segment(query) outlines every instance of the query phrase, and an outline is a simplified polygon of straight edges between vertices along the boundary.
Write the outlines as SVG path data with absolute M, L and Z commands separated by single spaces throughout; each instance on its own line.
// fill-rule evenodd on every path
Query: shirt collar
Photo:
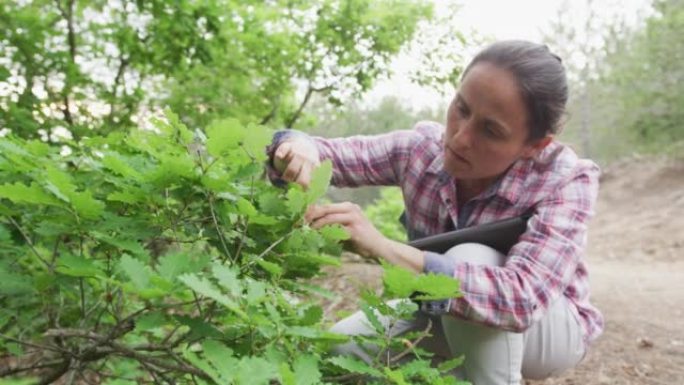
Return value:
M 515 162 L 493 187 L 494 189 L 493 193 L 505 200 L 511 204 L 515 204 L 525 192 L 526 186 L 529 182 L 531 178 L 534 178 L 534 173 L 537 172 L 536 168 L 550 162 L 555 158 L 555 154 L 563 149 L 557 142 L 552 142 L 535 157 L 530 159 L 521 159 Z
M 518 200 L 524 189 L 524 182 L 534 164 L 534 160 L 521 159 L 517 161 L 499 178 L 495 181 L 481 197 L 485 199 L 495 195 L 501 198 L 510 204 L 515 204 Z M 439 151 L 425 170 L 426 173 L 438 176 L 440 181 L 448 181 L 453 184 L 455 181 L 444 169 L 444 162 L 443 151 Z
M 498 196 L 510 204 L 516 204 L 524 190 L 524 183 L 533 165 L 533 160 L 522 159 L 517 161 L 492 185 L 487 193 Z

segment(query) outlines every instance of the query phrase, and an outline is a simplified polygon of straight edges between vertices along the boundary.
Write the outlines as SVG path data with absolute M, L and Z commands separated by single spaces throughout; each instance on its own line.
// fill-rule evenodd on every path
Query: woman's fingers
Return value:
M 292 146 L 291 142 L 286 141 L 279 145 L 274 154 L 275 157 L 279 159 L 286 159 L 291 150 Z
M 319 163 L 318 158 L 318 153 L 314 146 L 305 142 L 295 140 L 293 141 L 286 141 L 279 145 L 274 154 L 274 166 L 281 175 L 282 179 L 289 182 L 294 182 L 299 184 L 306 188 L 310 185 L 311 177 L 313 169 L 317 167 Z
M 309 223 L 312 228 L 319 229 L 327 225 L 339 224 L 343 226 L 349 237 L 345 244 L 345 247 L 365 257 L 373 256 L 378 257 L 384 255 L 386 247 L 386 239 L 373 225 L 366 217 L 358 205 L 348 202 L 342 203 L 330 204 L 318 206 L 313 205 L 308 208 L 305 214 L 305 221 Z
M 343 213 L 338 213 L 328 214 L 322 217 L 317 218 L 317 219 L 310 223 L 310 226 L 315 229 L 319 229 L 324 226 L 328 225 L 337 224 L 344 226 L 350 225 L 354 220 L 354 214 L 347 212 Z
M 274 166 L 276 170 L 282 174 L 286 169 L 291 158 L 291 154 L 292 146 L 290 142 L 284 142 L 277 148 L 274 154 Z
M 311 177 L 312 171 L 314 166 L 310 163 L 303 163 L 299 173 L 295 180 L 295 182 L 301 185 L 307 190 L 311 181 Z
M 295 158 L 290 161 L 285 170 L 282 174 L 283 179 L 289 182 L 295 182 L 304 164 L 303 160 L 299 158 Z
M 305 214 L 304 218 L 307 223 L 312 223 L 318 219 L 332 214 L 347 213 L 352 216 L 357 216 L 362 213 L 360 206 L 350 202 L 343 202 L 341 203 L 337 203 L 322 205 L 313 205 L 309 206 Z

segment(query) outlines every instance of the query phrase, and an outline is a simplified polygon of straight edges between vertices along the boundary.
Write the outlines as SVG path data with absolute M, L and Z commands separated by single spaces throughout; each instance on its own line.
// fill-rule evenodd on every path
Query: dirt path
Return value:
M 589 384 L 684 384 L 684 160 L 642 158 L 629 160 L 605 169 L 596 216 L 591 224 L 587 257 L 589 263 L 593 301 L 604 314 L 606 321 L 605 332 L 593 346 L 584 362 L 573 370 L 558 378 L 527 383 L 531 385 Z M 332 271 L 324 286 L 344 295 L 341 299 L 327 304 L 326 314 L 332 316 L 336 311 L 354 309 L 356 295 L 360 286 L 377 284 L 381 273 L 378 267 L 361 263 L 346 263 L 343 268 Z

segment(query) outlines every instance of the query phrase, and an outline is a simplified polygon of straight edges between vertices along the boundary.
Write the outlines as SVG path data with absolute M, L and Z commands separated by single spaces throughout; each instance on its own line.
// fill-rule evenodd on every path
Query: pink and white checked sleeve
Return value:
M 310 136 L 298 131 L 290 130 L 277 133 L 272 144 L 268 150 L 272 153 L 278 145 L 289 138 L 296 137 L 314 141 L 320 154 L 320 161 L 331 159 L 333 166 L 333 173 L 332 184 L 341 187 L 353 187 L 365 185 L 398 185 L 402 179 L 410 158 L 412 148 L 420 141 L 426 138 L 425 133 L 417 129 L 396 131 L 384 134 L 368 136 L 361 135 L 343 138 L 330 139 Z M 269 173 L 272 180 L 278 179 L 270 166 Z

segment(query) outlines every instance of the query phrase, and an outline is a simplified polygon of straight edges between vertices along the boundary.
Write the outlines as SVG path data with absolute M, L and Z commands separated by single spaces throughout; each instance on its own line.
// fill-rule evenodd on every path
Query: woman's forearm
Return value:
M 408 269 L 417 273 L 422 273 L 424 268 L 425 260 L 424 253 L 420 250 L 411 246 L 392 240 L 387 239 L 379 257 L 380 257 L 392 264 L 407 268 Z

